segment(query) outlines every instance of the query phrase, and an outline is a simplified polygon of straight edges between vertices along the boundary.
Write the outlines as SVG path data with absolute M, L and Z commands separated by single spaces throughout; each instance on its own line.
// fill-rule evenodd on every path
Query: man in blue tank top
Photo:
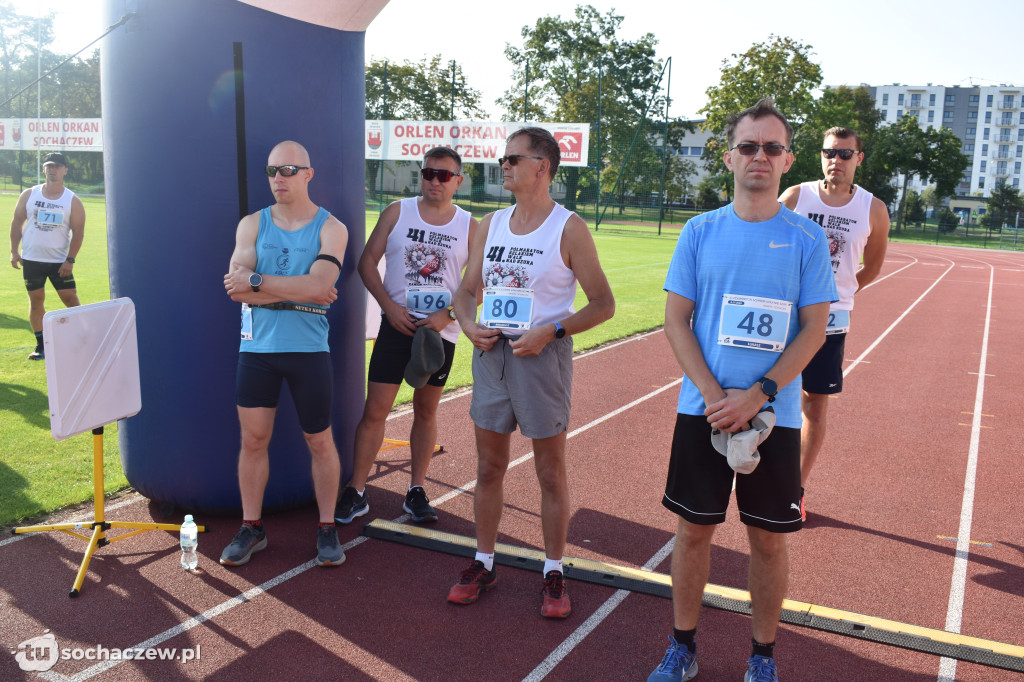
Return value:
M 666 334 L 685 377 L 680 392 L 663 506 L 679 516 L 671 566 L 674 628 L 665 657 L 649 677 L 649 682 L 679 682 L 697 675 L 695 634 L 711 560 L 711 541 L 717 525 L 724 522 L 734 484 L 741 522 L 746 526 L 750 552 L 752 649 L 745 680 L 778 680 L 773 648 L 788 577 L 787 534 L 800 529 L 800 372 L 823 343 L 830 302 L 838 300 L 823 229 L 778 203 L 779 182 L 794 160 L 789 150 L 793 130 L 769 98 L 729 118 L 724 162 L 734 175 L 734 203 L 691 219 L 682 230 L 666 279 Z M 755 467 L 733 467 L 715 446 L 713 441 L 726 441 L 729 456 L 741 443 L 755 446 L 759 459 Z
M 238 566 L 248 562 L 253 552 L 266 548 L 267 540 L 261 517 L 262 500 L 269 475 L 269 447 L 282 383 L 287 381 L 312 458 L 312 475 L 320 518 L 317 534 L 317 563 L 323 567 L 343 564 L 345 556 L 339 542 L 333 516 L 341 470 L 331 426 L 331 362 L 327 342 L 328 326 L 325 309 L 338 297 L 335 287 L 348 239 L 347 227 L 310 200 L 307 187 L 314 174 L 307 151 L 297 142 L 285 141 L 272 148 L 266 169 L 276 204 L 241 219 L 236 232 L 236 244 L 223 285 L 231 299 L 242 303 L 241 339 L 236 387 L 236 400 L 241 430 L 241 447 L 238 467 L 244 524 L 220 557 L 221 565 Z

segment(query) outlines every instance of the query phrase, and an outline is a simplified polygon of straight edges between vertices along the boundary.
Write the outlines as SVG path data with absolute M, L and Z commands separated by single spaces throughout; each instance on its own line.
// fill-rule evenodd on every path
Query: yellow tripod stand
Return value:
M 98 548 L 150 530 L 180 531 L 180 524 L 122 522 L 117 521 L 107 522 L 104 517 L 103 426 L 93 429 L 94 505 L 94 520 L 90 522 L 65 523 L 12 528 L 12 533 L 19 534 L 38 532 L 60 531 L 89 542 L 69 596 L 75 599 L 79 594 L 92 556 Z M 125 528 L 133 530 L 108 540 L 105 532 L 112 528 Z M 91 538 L 78 532 L 92 527 Z M 198 526 L 199 532 L 206 532 L 206 526 Z

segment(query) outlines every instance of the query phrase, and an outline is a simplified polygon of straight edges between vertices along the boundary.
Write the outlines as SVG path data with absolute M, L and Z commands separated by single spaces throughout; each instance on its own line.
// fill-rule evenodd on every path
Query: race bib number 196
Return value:
M 792 304 L 786 301 L 764 298 L 725 294 L 723 298 L 718 343 L 722 345 L 746 347 L 754 349 L 781 353 L 786 346 Z
M 446 309 L 451 303 L 451 294 L 445 287 L 424 285 L 425 286 L 409 286 L 406 290 L 406 307 L 410 310 L 428 313 Z
M 532 289 L 526 289 L 511 287 L 493 287 L 484 289 L 480 317 L 480 324 L 490 328 L 525 330 L 530 329 L 532 316 L 533 297 L 534 293 Z

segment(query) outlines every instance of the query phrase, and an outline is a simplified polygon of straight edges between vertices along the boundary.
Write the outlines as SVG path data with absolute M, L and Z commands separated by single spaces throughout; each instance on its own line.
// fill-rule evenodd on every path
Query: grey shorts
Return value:
M 567 431 L 571 407 L 573 341 L 570 337 L 551 341 L 537 357 L 515 357 L 507 339 L 501 337 L 490 351 L 482 352 L 474 351 L 472 367 L 474 382 L 470 413 L 473 422 L 480 428 L 502 434 L 511 433 L 518 427 L 522 435 L 534 439 L 544 439 Z

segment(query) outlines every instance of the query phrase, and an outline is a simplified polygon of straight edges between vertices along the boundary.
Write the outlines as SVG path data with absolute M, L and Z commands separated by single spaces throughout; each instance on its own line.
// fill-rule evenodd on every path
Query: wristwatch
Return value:
M 259 288 L 262 283 L 263 279 L 261 274 L 253 272 L 249 277 L 248 282 L 252 288 L 253 292 L 259 292 Z
M 451 320 L 453 321 L 457 321 L 456 313 L 454 307 L 455 306 L 448 306 L 447 308 L 448 314 Z
M 563 327 L 560 322 L 555 322 L 555 333 L 554 335 L 556 339 L 560 339 L 565 337 L 567 331 Z
M 777 383 L 773 380 L 766 377 L 762 377 L 758 381 L 763 392 L 768 398 L 769 403 L 774 402 L 778 389 Z
M 66 256 L 66 261 L 72 264 L 75 264 L 75 258 L 68 256 L 67 258 Z

